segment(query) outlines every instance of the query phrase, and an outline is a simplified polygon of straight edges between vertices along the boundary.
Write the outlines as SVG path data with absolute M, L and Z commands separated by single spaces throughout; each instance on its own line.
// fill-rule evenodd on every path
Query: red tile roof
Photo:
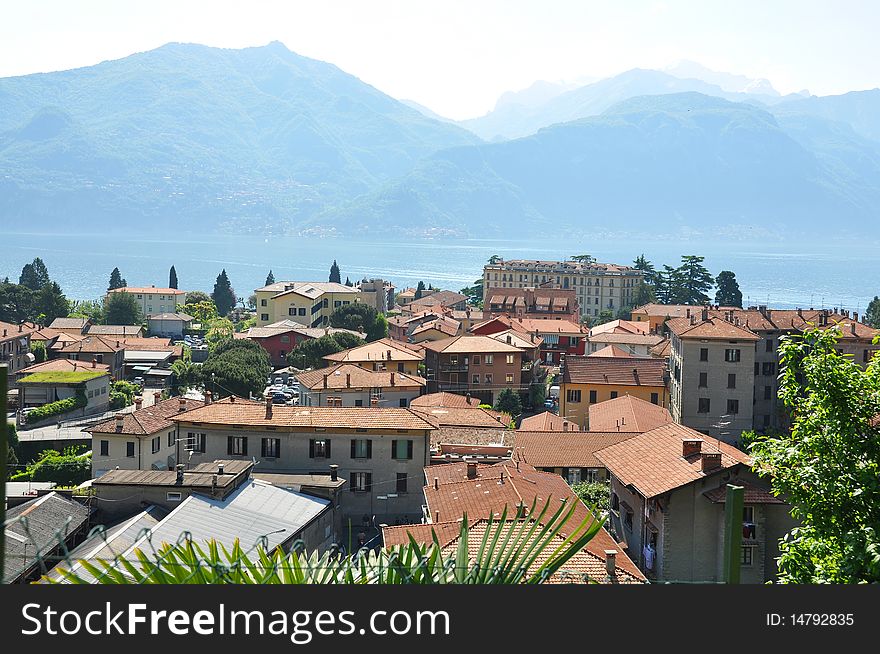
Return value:
M 479 398 L 468 398 L 467 396 L 455 394 L 447 392 L 439 392 L 423 395 L 409 402 L 411 407 L 442 407 L 457 408 L 478 407 L 480 403 Z
M 615 431 L 632 432 L 646 432 L 666 424 L 673 422 L 670 412 L 665 408 L 635 397 L 626 395 L 591 405 L 588 410 L 589 420 L 589 430 L 607 432 Z
M 629 358 L 635 358 L 630 354 L 616 345 L 608 345 L 586 356 L 595 357 Z
M 567 431 L 579 431 L 579 426 L 576 424 L 548 411 L 541 413 L 522 420 L 518 429 L 524 431 L 556 431 L 560 432 Z
M 744 504 L 786 504 L 784 500 L 774 495 L 767 489 L 758 487 L 750 483 L 738 482 L 737 485 L 744 486 Z M 704 492 L 703 495 L 713 503 L 726 503 L 726 485 L 714 489 Z
M 409 361 L 422 361 L 423 357 L 400 342 L 385 338 L 323 357 L 325 360 L 339 362 L 377 362 L 390 361 L 394 362 Z
M 666 322 L 666 327 L 680 338 L 709 339 L 736 340 L 744 340 L 757 341 L 761 338 L 745 327 L 744 323 L 740 326 L 718 317 L 710 315 L 707 320 L 682 318 L 676 318 Z
M 411 404 L 412 410 L 438 426 L 487 427 L 508 426 L 511 418 L 505 414 L 493 410 L 476 407 L 469 407 L 463 408 L 459 407 L 421 406 Z
M 57 351 L 63 353 L 75 353 L 79 352 L 90 353 L 110 353 L 126 349 L 121 339 L 112 337 L 92 336 L 87 335 L 83 338 L 66 344 Z
M 171 288 L 159 287 L 124 287 L 113 289 L 107 292 L 124 292 L 140 294 L 157 294 L 186 295 L 186 291 Z
M 438 340 L 424 344 L 425 349 L 440 353 L 458 353 L 465 354 L 474 353 L 478 354 L 485 353 L 523 353 L 520 348 L 492 338 L 488 336 L 480 336 L 468 335 Z
M 173 397 L 158 403 L 132 412 L 119 414 L 123 416 L 122 431 L 117 431 L 116 426 L 117 422 L 115 417 L 82 430 L 91 433 L 118 433 L 128 435 L 149 435 L 175 428 L 176 424 L 172 419 L 181 416 L 186 412 L 202 407 L 205 403 L 201 400 L 185 399 L 184 412 L 180 412 L 180 397 Z
M 628 386 L 649 386 L 660 387 L 665 386 L 664 374 L 666 365 L 665 360 L 635 358 L 627 359 L 621 358 L 578 356 L 566 357 L 563 383 L 586 384 L 610 384 Z
M 79 360 L 63 359 L 59 358 L 32 365 L 26 368 L 19 370 L 17 374 L 30 374 L 38 372 L 59 371 L 66 371 L 73 372 L 84 371 L 88 372 L 93 371 L 109 371 L 109 365 L 86 360 Z
M 521 460 L 537 468 L 564 468 L 568 467 L 599 468 L 605 467 L 596 456 L 596 452 L 604 448 L 632 438 L 638 434 L 618 432 L 555 432 L 517 431 L 516 448 Z
M 326 368 L 312 370 L 295 375 L 298 382 L 310 390 L 324 390 L 324 377 L 328 378 L 326 389 L 333 390 L 383 388 L 391 390 L 395 388 L 419 388 L 425 386 L 427 380 L 416 376 L 394 371 L 370 371 L 353 364 L 340 364 Z

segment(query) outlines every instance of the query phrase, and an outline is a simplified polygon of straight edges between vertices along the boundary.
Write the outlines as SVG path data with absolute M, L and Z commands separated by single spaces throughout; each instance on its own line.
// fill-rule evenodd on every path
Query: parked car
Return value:
M 278 386 L 283 386 L 283 378 L 280 376 L 276 376 L 274 379 L 274 384 Z
M 286 404 L 289 398 L 287 398 L 283 393 L 277 392 L 279 393 L 273 393 L 272 398 L 272 404 Z
M 139 376 L 133 379 L 133 383 L 143 389 L 145 385 L 145 380 L 143 377 Z

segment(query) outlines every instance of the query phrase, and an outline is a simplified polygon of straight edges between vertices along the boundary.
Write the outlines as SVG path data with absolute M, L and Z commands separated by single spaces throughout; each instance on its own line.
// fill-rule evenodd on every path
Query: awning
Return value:
M 170 370 L 153 368 L 147 371 L 147 376 L 157 376 L 164 377 L 172 375 L 172 371 Z
M 151 368 L 151 366 L 133 366 L 132 369 L 136 371 L 143 372 L 149 371 Z

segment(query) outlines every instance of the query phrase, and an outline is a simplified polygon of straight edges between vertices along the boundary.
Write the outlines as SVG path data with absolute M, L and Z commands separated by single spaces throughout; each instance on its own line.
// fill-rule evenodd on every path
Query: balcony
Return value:
M 440 364 L 439 368 L 439 372 L 444 373 L 467 372 L 469 369 L 469 365 L 465 363 L 450 363 L 448 364 Z

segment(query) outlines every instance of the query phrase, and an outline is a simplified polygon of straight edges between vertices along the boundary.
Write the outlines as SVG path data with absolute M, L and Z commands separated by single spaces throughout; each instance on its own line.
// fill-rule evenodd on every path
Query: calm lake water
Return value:
M 277 280 L 321 281 L 328 279 L 330 264 L 336 258 L 343 278 L 381 277 L 392 281 L 398 288 L 415 285 L 419 280 L 456 291 L 481 276 L 483 263 L 494 253 L 506 258 L 564 259 L 577 254 L 590 254 L 605 262 L 629 263 L 642 252 L 659 268 L 662 264 L 677 265 L 682 254 L 705 255 L 705 264 L 714 276 L 721 270 L 734 270 L 747 303 L 786 307 L 840 307 L 861 312 L 880 290 L 880 248 L 875 234 L 867 242 L 800 245 L 781 243 L 716 243 L 697 240 L 612 240 L 591 241 L 568 237 L 562 246 L 556 238 L 524 240 L 482 240 L 354 241 L 349 239 L 210 235 L 142 238 L 102 234 L 46 234 L 6 233 L 0 228 L 0 278 L 8 276 L 17 282 L 22 266 L 38 255 L 43 258 L 53 279 L 59 282 L 69 299 L 93 299 L 104 295 L 112 268 L 117 265 L 131 286 L 167 285 L 170 265 L 175 265 L 181 289 L 211 291 L 217 275 L 224 267 L 239 296 L 246 297 L 263 284 L 270 268 Z

